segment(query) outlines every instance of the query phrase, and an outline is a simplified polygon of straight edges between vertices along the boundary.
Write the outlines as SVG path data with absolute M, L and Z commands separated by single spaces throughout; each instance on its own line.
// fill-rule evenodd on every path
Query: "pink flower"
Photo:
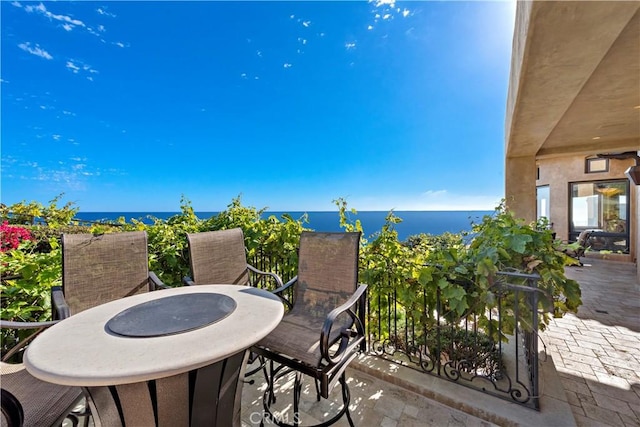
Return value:
M 21 242 L 27 240 L 33 240 L 33 238 L 28 230 L 22 227 L 9 225 L 6 219 L 0 226 L 0 251 L 3 252 L 14 249 L 18 248 Z

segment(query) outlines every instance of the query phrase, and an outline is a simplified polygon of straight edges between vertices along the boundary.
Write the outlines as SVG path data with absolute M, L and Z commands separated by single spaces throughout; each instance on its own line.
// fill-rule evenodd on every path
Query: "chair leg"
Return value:
M 276 402 L 276 398 L 274 392 L 274 385 L 275 377 L 274 364 L 273 360 L 270 360 L 270 364 L 269 375 L 267 376 L 267 372 L 265 368 L 264 373 L 266 378 L 267 377 L 267 382 L 269 390 L 269 403 L 270 405 Z
M 342 388 L 343 403 L 346 410 L 346 414 L 350 427 L 354 427 L 354 424 L 350 414 L 349 406 L 350 400 L 350 392 L 348 387 L 346 381 L 345 373 L 343 372 L 341 377 L 339 381 L 340 381 Z
M 296 371 L 295 375 L 294 388 L 294 426 L 299 426 L 299 404 L 302 392 L 301 393 L 302 387 L 302 374 Z

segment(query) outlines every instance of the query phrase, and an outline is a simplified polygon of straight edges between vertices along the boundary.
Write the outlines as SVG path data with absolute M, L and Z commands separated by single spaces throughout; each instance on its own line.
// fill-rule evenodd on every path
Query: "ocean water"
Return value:
M 479 223 L 484 215 L 492 215 L 495 211 L 394 211 L 395 216 L 403 220 L 393 226 L 398 233 L 399 240 L 406 240 L 409 236 L 423 233 L 437 235 L 445 232 L 458 233 L 464 231 L 470 231 L 472 222 Z M 78 212 L 76 219 L 88 221 L 113 221 L 120 217 L 124 217 L 127 222 L 133 219 L 140 220 L 146 223 L 152 223 L 151 217 L 166 219 L 180 212 Z M 362 211 L 355 214 L 349 213 L 349 219 L 353 222 L 360 219 L 363 229 L 363 233 L 366 238 L 370 238 L 381 230 L 388 212 L 384 211 Z M 339 225 L 339 215 L 337 211 L 329 212 L 307 212 L 308 222 L 303 226 L 318 231 L 342 231 Z M 263 215 L 263 219 L 273 215 L 282 220 L 282 215 L 286 212 L 266 211 Z M 195 212 L 199 219 L 207 219 L 219 212 Z M 288 212 L 294 220 L 301 218 L 305 212 L 297 211 Z

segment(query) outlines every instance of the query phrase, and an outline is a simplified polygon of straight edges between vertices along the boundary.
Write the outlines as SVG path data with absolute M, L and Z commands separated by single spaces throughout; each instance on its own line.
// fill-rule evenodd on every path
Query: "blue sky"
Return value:
M 37 200 L 46 203 L 61 193 L 84 211 L 177 211 L 183 194 L 197 211 L 219 211 L 240 194 L 245 205 L 277 211 L 336 210 L 332 200 L 342 197 L 356 210 L 444 210 L 493 209 L 504 194 L 504 123 L 515 9 L 515 1 L 391 2 L 385 1 L 298 2 L 175 2 L 1 1 L 1 203 Z

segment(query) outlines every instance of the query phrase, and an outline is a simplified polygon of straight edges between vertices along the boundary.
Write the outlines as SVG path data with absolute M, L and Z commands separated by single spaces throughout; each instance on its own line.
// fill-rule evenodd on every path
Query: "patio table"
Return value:
M 277 326 L 284 313 L 283 303 L 270 292 L 252 287 L 224 284 L 189 286 L 146 293 L 116 300 L 76 314 L 51 327 L 30 344 L 24 355 L 25 368 L 38 379 L 54 383 L 84 387 L 96 426 L 239 426 L 243 374 L 249 348 L 263 338 Z

